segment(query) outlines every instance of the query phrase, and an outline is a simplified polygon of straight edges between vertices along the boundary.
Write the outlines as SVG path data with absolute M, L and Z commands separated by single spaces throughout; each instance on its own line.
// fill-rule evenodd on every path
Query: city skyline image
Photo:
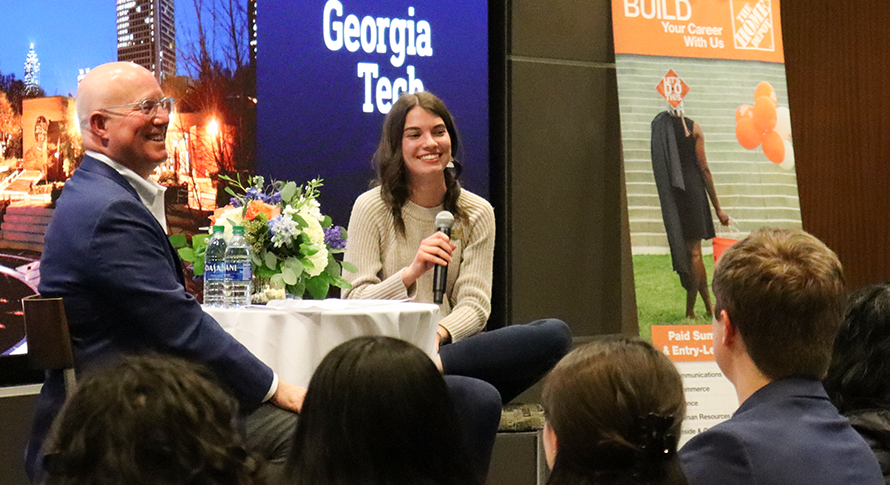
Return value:
M 132 12 L 133 19 L 145 22 L 146 16 L 135 8 L 148 9 L 152 3 L 161 6 L 161 17 L 167 30 L 172 26 L 177 50 L 197 33 L 197 17 L 195 11 L 196 0 L 81 0 L 74 2 L 55 0 L 32 0 L 28 2 L 11 2 L 3 7 L 4 21 L 0 29 L 0 75 L 13 74 L 17 80 L 25 80 L 25 63 L 32 44 L 40 63 L 40 85 L 46 96 L 63 96 L 76 94 L 79 70 L 92 68 L 103 63 L 120 60 L 132 60 L 145 66 L 137 56 L 119 55 L 119 31 L 123 22 L 130 28 L 129 16 L 119 16 L 119 7 Z M 178 58 L 180 53 L 168 48 L 159 50 L 164 53 L 167 74 L 188 75 L 187 67 Z M 212 57 L 223 57 L 222 46 L 211 44 Z M 173 37 L 164 38 L 156 38 L 159 48 L 164 40 L 169 47 Z M 207 30 L 209 14 L 205 14 L 202 20 Z M 213 2 L 204 2 L 205 7 Z

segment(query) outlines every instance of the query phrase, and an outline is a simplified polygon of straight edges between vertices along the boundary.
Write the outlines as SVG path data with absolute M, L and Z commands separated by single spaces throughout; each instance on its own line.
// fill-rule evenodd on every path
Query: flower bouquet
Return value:
M 288 295 L 318 299 L 325 299 L 331 285 L 343 289 L 352 287 L 341 275 L 341 266 L 355 273 L 355 267 L 349 263 L 337 261 L 333 255 L 345 251 L 346 230 L 339 226 L 333 226 L 331 218 L 322 214 L 317 199 L 322 180 L 316 179 L 299 186 L 293 182 L 274 181 L 267 185 L 262 176 L 248 177 L 246 181 L 220 176 L 230 184 L 226 190 L 232 197 L 229 205 L 217 209 L 211 218 L 212 225 L 224 225 L 226 237 L 231 237 L 233 226 L 242 225 L 245 229 L 245 237 L 251 246 L 251 258 L 254 282 L 252 302 L 264 303 L 271 299 L 281 299 Z M 188 247 L 183 237 L 170 240 L 179 248 L 180 257 L 194 265 L 195 275 L 203 274 L 204 253 L 209 235 L 202 234 L 192 237 L 192 248 Z

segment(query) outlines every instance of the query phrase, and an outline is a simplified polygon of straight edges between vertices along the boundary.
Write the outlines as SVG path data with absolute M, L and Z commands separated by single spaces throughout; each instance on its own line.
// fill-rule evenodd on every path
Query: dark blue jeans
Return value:
M 570 349 L 572 341 L 571 331 L 565 323 L 557 319 L 542 319 L 527 324 L 513 325 L 481 333 L 455 343 L 442 346 L 439 351 L 442 361 L 445 375 L 470 377 L 487 382 L 494 386 L 500 394 L 503 404 L 510 401 L 544 377 Z
M 446 376 L 444 378 L 457 415 L 458 422 L 464 442 L 464 449 L 480 479 L 480 483 L 484 483 L 488 472 L 493 446 L 498 429 L 502 406 L 500 396 L 497 390 L 490 384 L 481 380 L 462 376 Z
M 502 403 L 511 400 L 540 379 L 567 353 L 571 345 L 571 332 L 564 322 L 554 319 L 546 319 L 523 325 L 515 325 L 479 334 L 461 341 L 440 347 L 446 382 L 456 410 L 469 457 L 477 468 L 484 484 L 488 469 L 500 418 Z

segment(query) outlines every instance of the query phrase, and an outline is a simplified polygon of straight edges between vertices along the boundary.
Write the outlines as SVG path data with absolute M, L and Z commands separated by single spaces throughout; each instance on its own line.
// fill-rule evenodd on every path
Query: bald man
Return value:
M 284 461 L 296 421 L 295 411 L 299 411 L 306 390 L 280 380 L 271 370 L 221 328 L 185 290 L 180 261 L 167 239 L 163 197 L 165 189 L 147 177 L 167 158 L 165 139 L 173 100 L 165 97 L 152 73 L 133 63 L 116 62 L 100 66 L 87 73 L 78 89 L 76 103 L 86 156 L 65 186 L 46 234 L 39 290 L 43 296 L 64 298 L 79 372 L 86 372 L 122 356 L 151 350 L 201 362 L 211 368 L 240 403 L 245 413 L 248 447 L 271 461 Z M 26 458 L 27 475 L 35 482 L 42 480 L 42 445 L 65 397 L 61 373 L 48 372 L 38 403 Z

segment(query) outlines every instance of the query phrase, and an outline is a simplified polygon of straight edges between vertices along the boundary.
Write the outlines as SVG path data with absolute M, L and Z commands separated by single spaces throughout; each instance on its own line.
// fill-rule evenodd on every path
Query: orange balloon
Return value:
M 755 100 L 763 96 L 769 97 L 777 105 L 777 96 L 773 87 L 768 82 L 764 81 L 764 82 L 759 83 L 755 90 L 754 100 Z
M 760 145 L 764 137 L 764 133 L 756 127 L 755 123 L 753 118 L 743 118 L 737 123 L 736 130 L 736 134 L 739 144 L 746 149 L 751 150 Z
M 785 155 L 785 144 L 780 134 L 776 131 L 772 131 L 765 136 L 762 143 L 763 151 L 767 158 L 774 163 L 780 164 L 784 161 Z
M 777 114 L 775 102 L 767 96 L 760 96 L 755 102 L 753 109 L 753 119 L 757 128 L 765 134 L 770 132 L 776 127 L 777 121 Z
M 752 106 L 748 105 L 741 105 L 737 110 L 735 115 L 737 123 L 743 118 L 753 118 L 753 110 Z

